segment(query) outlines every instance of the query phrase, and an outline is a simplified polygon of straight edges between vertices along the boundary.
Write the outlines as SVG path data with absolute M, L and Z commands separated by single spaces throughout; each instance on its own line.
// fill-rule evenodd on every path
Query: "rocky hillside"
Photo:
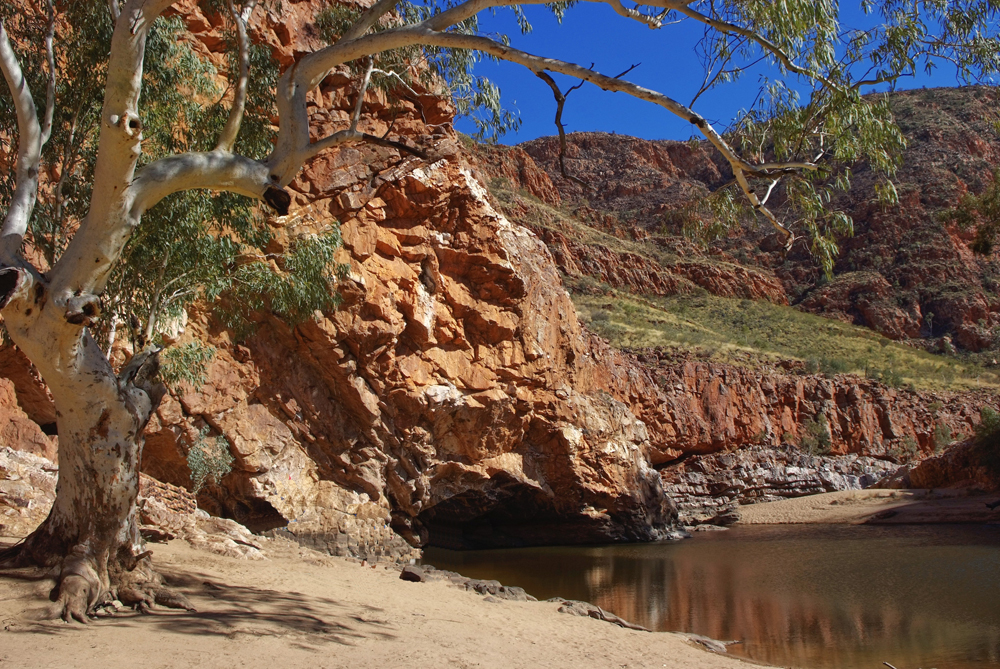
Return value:
M 717 295 L 737 296 L 793 304 L 805 310 L 869 327 L 894 340 L 935 340 L 948 336 L 958 348 L 976 352 L 998 348 L 1000 265 L 997 257 L 976 257 L 970 250 L 971 232 L 947 226 L 939 216 L 965 194 L 982 192 L 1000 162 L 1000 140 L 991 122 L 999 93 L 991 87 L 903 91 L 891 95 L 892 108 L 909 144 L 895 182 L 900 198 L 899 207 L 886 208 L 875 205 L 873 177 L 863 164 L 855 168 L 852 191 L 833 204 L 853 216 L 855 236 L 842 242 L 832 281 L 826 281 L 802 240 L 785 256 L 768 230 L 754 226 L 703 251 L 679 237 L 683 210 L 727 181 L 726 167 L 700 142 L 649 141 L 599 133 L 569 134 L 567 168 L 590 185 L 590 190 L 559 176 L 557 139 L 544 137 L 510 149 L 483 149 L 481 162 L 512 218 L 526 220 L 544 237 L 566 275 L 585 274 L 614 286 L 648 294 L 670 294 L 700 286 Z M 583 239 L 577 232 L 581 226 L 590 230 Z

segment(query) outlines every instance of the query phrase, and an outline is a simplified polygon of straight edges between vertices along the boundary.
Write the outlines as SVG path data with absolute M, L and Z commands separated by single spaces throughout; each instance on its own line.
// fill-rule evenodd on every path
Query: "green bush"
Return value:
M 939 423 L 935 425 L 932 437 L 934 452 L 939 453 L 952 443 L 954 441 L 951 429 L 947 424 Z
M 203 384 L 208 363 L 214 358 L 216 350 L 213 346 L 205 344 L 199 340 L 195 340 L 189 343 L 169 348 L 160 355 L 161 362 L 159 375 L 162 381 L 169 386 L 174 387 L 180 382 L 185 381 L 196 387 Z
M 975 448 L 981 464 L 995 475 L 1000 477 L 1000 413 L 990 407 L 983 407 L 980 412 L 980 424 L 976 426 L 974 435 L 975 441 Z
M 206 425 L 201 431 L 187 453 L 187 462 L 192 483 L 192 492 L 197 494 L 207 481 L 217 483 L 227 474 L 231 471 L 234 458 L 230 452 L 227 440 L 221 435 L 209 439 L 208 435 L 210 430 Z
M 825 455 L 830 453 L 832 448 L 832 440 L 828 424 L 824 416 L 821 415 L 806 421 L 803 425 L 803 433 L 800 445 L 801 449 L 812 455 Z

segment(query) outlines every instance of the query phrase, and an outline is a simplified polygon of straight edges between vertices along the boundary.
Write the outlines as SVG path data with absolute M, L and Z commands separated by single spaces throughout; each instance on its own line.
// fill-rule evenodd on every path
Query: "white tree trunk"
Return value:
M 147 598 L 152 599 L 159 583 L 148 564 L 138 531 L 135 502 L 138 492 L 143 429 L 166 389 L 150 381 L 158 365 L 155 353 L 145 352 L 135 356 L 119 377 L 115 375 L 104 353 L 82 324 L 70 324 L 50 302 L 47 288 L 40 278 L 21 270 L 16 287 L 3 310 L 5 324 L 12 339 L 37 366 L 54 399 L 59 437 L 59 474 L 56 499 L 48 517 L 36 531 L 4 557 L 9 562 L 59 567 L 63 617 L 81 620 L 103 599 L 119 596 L 121 588 L 145 587 Z

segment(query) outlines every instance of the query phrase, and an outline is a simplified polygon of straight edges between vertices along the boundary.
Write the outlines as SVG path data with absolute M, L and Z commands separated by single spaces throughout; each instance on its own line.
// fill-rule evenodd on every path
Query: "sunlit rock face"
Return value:
M 255 337 L 235 347 L 202 316 L 192 317 L 190 328 L 220 347 L 205 384 L 165 401 L 146 441 L 147 470 L 166 481 L 183 483 L 188 475 L 182 456 L 199 419 L 225 436 L 237 461 L 234 472 L 202 494 L 202 506 L 255 526 L 288 521 L 287 531 L 325 541 L 333 552 L 343 552 L 346 537 L 358 536 L 356 553 L 403 557 L 407 550 L 393 541 L 394 529 L 414 543 L 433 542 L 457 547 L 655 539 L 669 528 L 673 513 L 650 461 L 647 427 L 624 404 L 605 392 L 617 355 L 582 329 L 545 246 L 533 234 L 498 215 L 458 157 L 428 164 L 408 159 L 376 189 L 317 200 L 279 224 L 285 234 L 341 217 L 350 277 L 341 285 L 342 307 L 291 330 L 276 319 L 264 318 Z
M 814 381 L 781 381 L 726 367 L 679 365 L 661 380 L 651 366 L 612 349 L 582 328 L 558 274 L 591 263 L 636 290 L 658 280 L 664 295 L 677 286 L 705 285 L 716 293 L 783 302 L 788 298 L 772 273 L 731 266 L 680 265 L 671 277 L 599 255 L 584 258 L 564 239 L 565 254 L 552 254 L 541 237 L 498 213 L 448 123 L 454 113 L 446 99 L 418 88 L 415 94 L 393 104 L 378 90 L 367 94 L 360 130 L 422 148 L 427 160 L 379 146 L 346 147 L 317 156 L 292 185 L 292 213 L 269 221 L 276 238 L 267 253 L 280 253 L 291 241 L 340 223 L 345 245 L 337 260 L 349 266 L 348 277 L 337 286 L 343 306 L 292 328 L 271 314 L 257 314 L 257 333 L 240 342 L 211 319 L 206 305 L 195 305 L 179 343 L 196 336 L 218 347 L 201 387 L 182 386 L 166 398 L 147 429 L 143 471 L 169 484 L 192 487 L 186 456 L 202 431 L 224 438 L 234 458 L 233 472 L 200 491 L 199 505 L 259 531 L 279 529 L 310 545 L 343 555 L 409 560 L 418 544 L 470 547 L 657 539 L 672 527 L 676 513 L 654 468 L 684 455 L 748 443 L 768 424 L 775 439 L 816 415 L 818 404 L 833 402 L 846 420 L 861 411 L 864 432 L 835 431 L 834 448 L 855 451 L 910 436 L 929 435 L 933 424 L 895 411 L 896 395 L 875 387 L 870 398 Z M 53 456 L 55 439 L 35 427 L 53 422 L 44 388 L 21 360 L 0 384 L 0 405 L 20 431 L 3 437 L 28 450 Z M 310 21 L 326 3 L 311 0 L 277 5 L 257 14 L 251 29 L 283 65 L 322 45 Z M 356 100 L 347 68 L 331 72 L 312 99 L 313 127 L 317 137 L 343 128 Z M 225 62 L 221 20 L 188 2 L 177 4 L 198 49 L 220 66 Z M 694 150 L 672 148 L 648 157 L 705 184 L 725 177 Z M 525 155 L 509 167 L 543 202 L 560 203 L 550 178 Z M 641 183 L 622 190 L 622 197 L 646 193 Z M 779 390 L 783 405 L 769 399 Z

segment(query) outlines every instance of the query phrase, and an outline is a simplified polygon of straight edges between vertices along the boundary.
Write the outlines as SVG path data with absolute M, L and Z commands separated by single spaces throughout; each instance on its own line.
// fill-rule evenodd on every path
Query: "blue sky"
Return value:
M 687 105 L 700 85 L 704 74 L 694 48 L 702 34 L 701 26 L 689 21 L 655 30 L 619 16 L 606 4 L 583 2 L 568 9 L 561 26 L 549 10 L 539 6 L 524 7 L 534 31 L 522 36 L 511 11 L 481 16 L 481 31 L 509 34 L 513 46 L 534 54 L 549 56 L 588 66 L 592 63 L 597 71 L 613 76 L 637 63 L 642 63 L 627 76 L 629 80 L 661 92 Z M 695 129 L 666 110 L 619 93 L 607 93 L 588 83 L 568 97 L 563 119 L 568 131 L 605 131 L 651 139 L 688 139 Z M 519 131 L 502 137 L 503 144 L 514 144 L 538 137 L 557 134 L 554 123 L 555 103 L 548 85 L 520 65 L 485 61 L 477 65 L 476 72 L 493 80 L 501 88 L 504 105 L 518 112 L 523 123 Z M 741 80 L 709 91 L 698 100 L 694 109 L 721 128 L 740 110 L 753 103 L 761 76 L 779 77 L 778 71 L 761 66 Z M 901 79 L 898 88 L 956 85 L 954 72 L 943 66 L 932 75 Z M 841 7 L 843 25 L 856 25 L 861 12 L 845 5 Z M 472 134 L 475 127 L 465 118 L 457 123 L 459 130 Z M 556 77 L 563 90 L 578 82 L 573 79 Z

